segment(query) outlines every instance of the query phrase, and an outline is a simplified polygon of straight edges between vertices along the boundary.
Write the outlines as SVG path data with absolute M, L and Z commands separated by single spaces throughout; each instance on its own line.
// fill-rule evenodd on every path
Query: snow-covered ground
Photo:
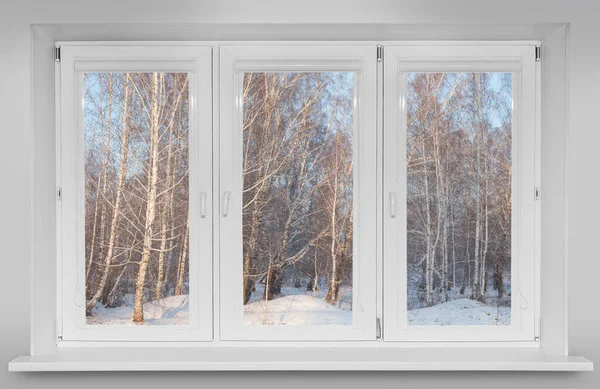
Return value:
M 493 282 L 492 275 L 488 273 L 488 286 L 485 297 L 485 304 L 471 299 L 472 290 L 470 286 L 450 288 L 447 292 L 447 302 L 442 302 L 442 295 L 438 289 L 434 290 L 434 306 L 426 307 L 424 288 L 422 281 L 422 268 L 413 264 L 408 264 L 407 297 L 408 319 L 410 325 L 431 326 L 472 325 L 510 325 L 511 321 L 511 274 L 509 270 L 504 271 L 504 285 L 506 294 L 500 299 L 497 290 L 493 290 Z M 439 289 L 439 284 L 433 286 Z
M 248 304 L 244 306 L 244 325 L 352 325 L 352 286 L 340 286 L 339 299 L 337 306 L 326 303 L 324 299 L 327 293 L 327 287 L 321 287 L 317 292 L 306 291 L 306 287 L 298 288 L 286 286 L 282 287 L 282 295 L 275 299 L 265 302 L 264 297 L 264 284 L 257 284 Z
M 337 307 L 323 301 L 326 291 L 319 291 L 315 294 L 294 288 L 283 288 L 284 296 L 265 302 L 262 298 L 262 289 L 259 285 L 253 294 L 250 303 L 244 306 L 244 325 L 352 325 L 351 296 L 351 288 L 345 288 L 340 291 L 341 302 Z M 511 325 L 511 309 L 505 306 L 495 307 L 470 299 L 461 298 L 430 307 L 408 310 L 408 325 L 426 326 L 475 325 Z M 189 306 L 187 294 L 165 298 L 144 304 L 144 313 L 145 325 L 187 325 L 189 321 Z M 113 308 L 106 308 L 100 304 L 92 311 L 92 315 L 87 318 L 87 325 L 132 325 L 133 308 L 131 303 L 124 306 Z
M 441 326 L 458 325 L 510 325 L 511 311 L 509 307 L 495 307 L 483 304 L 477 301 L 468 299 L 458 299 L 430 307 L 410 310 L 408 312 L 408 321 L 409 325 L 437 325 Z
M 244 325 L 251 325 L 352 325 L 352 311 L 342 309 L 327 303 L 322 299 L 303 294 L 285 296 L 268 301 L 260 300 L 250 303 L 244 306 Z
M 328 289 L 326 286 L 322 286 L 316 291 L 306 291 L 306 287 L 298 288 L 286 286 L 283 286 L 281 290 L 281 297 L 293 295 L 302 295 L 311 296 L 323 300 L 327 294 Z M 347 285 L 342 285 L 339 290 L 337 307 L 346 310 L 352 310 L 352 287 Z M 256 290 L 252 293 L 249 302 L 250 303 L 257 301 L 264 301 L 264 284 L 256 284 L 255 287 Z
M 176 295 L 149 302 L 143 305 L 145 325 L 187 325 L 189 322 L 189 308 L 188 295 Z M 132 321 L 133 313 L 133 304 L 131 303 L 124 306 L 112 308 L 107 308 L 99 304 L 92 311 L 91 316 L 87 317 L 87 324 L 94 325 L 98 324 L 109 325 L 135 325 Z

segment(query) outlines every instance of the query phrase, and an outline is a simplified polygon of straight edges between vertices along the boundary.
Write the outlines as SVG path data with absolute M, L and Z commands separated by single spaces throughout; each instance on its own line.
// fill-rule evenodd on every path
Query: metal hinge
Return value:
M 382 45 L 378 45 L 377 48 L 377 62 L 382 62 L 383 58 L 383 47 Z
M 55 49 L 55 62 L 58 63 L 60 62 L 61 58 L 61 50 L 60 46 L 56 46 Z
M 57 200 L 61 201 L 62 199 L 62 188 L 59 187 L 57 190 Z
M 540 62 L 541 60 L 541 46 L 536 46 L 535 49 L 535 56 L 536 62 Z
M 376 320 L 376 338 L 377 340 L 381 340 L 382 338 L 382 333 L 381 320 L 382 319 L 378 318 Z
M 62 318 L 56 318 L 55 323 L 56 328 L 55 329 L 56 334 L 58 342 L 63 340 L 62 329 L 62 325 L 63 323 Z
M 539 187 L 535 187 L 534 190 L 534 199 L 535 201 L 539 201 L 541 197 L 541 188 Z
M 540 341 L 541 323 L 541 319 L 537 318 L 535 320 L 534 336 L 534 340 L 536 341 Z

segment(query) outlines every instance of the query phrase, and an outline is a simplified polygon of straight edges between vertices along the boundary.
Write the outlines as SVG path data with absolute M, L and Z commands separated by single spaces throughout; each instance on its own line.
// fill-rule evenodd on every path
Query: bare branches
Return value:
M 147 296 L 162 297 L 162 292 L 172 295 L 179 277 L 187 277 L 187 262 L 177 261 L 187 249 L 184 240 L 188 227 L 188 147 L 189 83 L 187 74 L 163 73 L 107 74 L 86 74 L 85 147 L 86 151 L 86 234 L 88 309 L 89 315 L 98 301 L 104 304 L 119 304 L 126 295 L 135 294 L 135 321 L 141 323 L 143 318 L 141 307 Z M 101 239 L 101 212 L 106 209 L 105 224 L 109 226 L 107 236 Z M 105 130 L 112 117 L 111 131 Z M 112 114 L 108 114 L 109 107 L 115 107 Z M 113 89 L 108 88 L 112 79 Z M 101 156 L 104 162 L 96 161 Z M 102 116 L 102 120 L 91 119 Z M 148 282 L 155 279 L 161 282 Z
M 408 235 L 409 278 L 420 278 L 423 292 L 419 294 L 421 301 L 410 303 L 413 307 L 440 303 L 448 300 L 452 288 L 460 284 L 471 288 L 473 298 L 484 302 L 487 291 L 488 272 L 493 269 L 496 284 L 503 281 L 500 275 L 504 264 L 509 264 L 510 225 L 511 117 L 511 84 L 504 75 L 487 73 L 414 73 L 409 75 L 408 115 L 407 119 Z
M 286 272 L 293 275 L 295 281 L 300 274 L 310 274 L 316 284 L 322 268 L 340 270 L 334 283 L 338 285 L 345 271 L 350 271 L 352 232 L 352 195 L 353 161 L 352 152 L 353 116 L 353 82 L 346 73 L 248 73 L 244 78 L 243 226 L 244 248 L 244 303 L 248 302 L 256 282 L 265 283 L 265 300 L 279 296 Z M 323 249 L 326 245 L 333 247 L 334 256 Z M 346 247 L 345 257 L 340 256 L 342 246 Z

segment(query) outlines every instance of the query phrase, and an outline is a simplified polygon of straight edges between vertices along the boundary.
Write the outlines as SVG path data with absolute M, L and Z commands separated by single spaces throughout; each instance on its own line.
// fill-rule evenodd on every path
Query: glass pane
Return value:
M 409 325 L 509 325 L 511 321 L 511 205 L 512 95 L 512 73 L 409 73 L 408 78 L 407 123 L 407 236 L 408 277 L 407 304 Z
M 245 73 L 243 81 L 243 287 L 244 321 L 245 325 L 352 325 L 353 195 L 353 147 L 354 73 L 327 72 L 323 73 Z
M 126 325 L 131 324 L 164 325 L 188 325 L 188 242 L 189 238 L 188 187 L 188 140 L 189 108 L 188 75 L 172 73 L 87 73 L 84 77 L 85 239 L 86 315 L 88 324 Z

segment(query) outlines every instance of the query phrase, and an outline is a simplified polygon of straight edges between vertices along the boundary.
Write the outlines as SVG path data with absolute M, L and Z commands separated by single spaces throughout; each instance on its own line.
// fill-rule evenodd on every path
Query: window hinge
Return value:
M 536 341 L 540 341 L 541 323 L 541 319 L 537 318 L 535 320 L 534 336 L 534 340 Z
M 61 58 L 61 50 L 60 46 L 56 46 L 55 49 L 55 62 L 58 63 L 60 62 Z
M 541 60 L 541 46 L 536 46 L 535 49 L 535 56 L 536 62 L 540 62 Z
M 376 340 L 381 340 L 382 338 L 382 333 L 381 320 L 382 319 L 378 318 L 376 320 Z
M 60 201 L 62 200 L 62 188 L 59 187 L 57 190 L 57 200 Z
M 383 58 L 383 46 L 381 45 L 377 45 L 377 62 L 382 62 Z
M 56 318 L 55 323 L 56 328 L 55 329 L 56 336 L 58 341 L 62 341 L 63 340 L 62 329 L 62 318 Z
M 535 201 L 539 201 L 541 197 L 541 188 L 539 187 L 535 187 L 534 190 L 534 199 Z

